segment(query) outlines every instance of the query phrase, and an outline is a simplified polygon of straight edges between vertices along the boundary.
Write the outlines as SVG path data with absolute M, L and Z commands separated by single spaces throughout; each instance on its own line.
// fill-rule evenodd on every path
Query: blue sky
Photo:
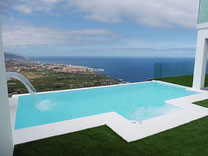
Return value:
M 185 0 L 181 1 L 169 0 L 107 0 L 103 1 L 97 0 L 20 0 L 13 2 L 9 0 L 1 0 L 0 5 L 1 13 L 0 17 L 2 21 L 4 46 L 5 51 L 9 52 L 22 54 L 30 56 L 140 56 L 163 57 L 169 56 L 174 57 L 194 57 L 196 42 L 197 33 L 196 29 L 198 6 L 198 0 Z

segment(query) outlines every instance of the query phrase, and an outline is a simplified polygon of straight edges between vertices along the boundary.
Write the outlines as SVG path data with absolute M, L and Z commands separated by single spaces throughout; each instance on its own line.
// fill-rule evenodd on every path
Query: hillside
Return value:
M 22 60 L 29 59 L 27 57 L 16 54 L 5 52 L 5 58 L 8 59 L 17 59 Z

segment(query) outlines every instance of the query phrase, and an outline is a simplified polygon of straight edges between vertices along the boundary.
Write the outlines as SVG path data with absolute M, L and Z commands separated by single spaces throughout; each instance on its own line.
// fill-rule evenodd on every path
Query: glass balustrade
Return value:
M 208 0 L 200 0 L 199 12 L 198 23 L 199 24 L 205 23 L 208 22 Z

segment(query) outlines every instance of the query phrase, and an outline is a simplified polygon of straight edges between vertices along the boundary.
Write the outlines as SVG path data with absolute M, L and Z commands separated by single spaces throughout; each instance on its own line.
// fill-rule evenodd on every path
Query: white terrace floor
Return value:
M 9 99 L 10 105 L 11 119 L 13 132 L 13 136 L 14 144 L 18 144 L 50 137 L 63 134 L 74 132 L 103 125 L 107 125 L 108 126 L 119 135 L 128 142 L 129 142 L 144 138 L 163 131 L 167 130 L 200 118 L 204 117 L 208 115 L 208 109 L 197 105 L 192 104 L 192 102 L 203 100 L 208 98 L 208 91 L 198 91 L 201 93 L 193 95 L 175 99 L 166 101 L 166 103 L 174 105 L 183 108 L 177 111 L 157 117 L 142 121 L 143 122 L 133 122 L 128 120 L 115 112 L 111 112 L 102 114 L 75 119 L 53 123 L 44 125 L 27 128 L 22 129 L 14 130 L 14 126 L 16 115 L 17 106 L 18 100 L 18 96 L 14 96 L 13 98 Z M 186 89 L 191 89 L 190 87 Z

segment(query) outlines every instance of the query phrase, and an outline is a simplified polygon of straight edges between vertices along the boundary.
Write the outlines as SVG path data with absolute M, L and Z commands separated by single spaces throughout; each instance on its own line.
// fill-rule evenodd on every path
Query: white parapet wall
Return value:
M 12 134 L 10 118 L 9 106 L 8 101 L 8 97 L 7 84 L 5 72 L 5 62 L 3 50 L 3 44 L 1 30 L 1 26 L 0 29 L 0 156 L 12 156 L 13 154 L 13 145 Z

